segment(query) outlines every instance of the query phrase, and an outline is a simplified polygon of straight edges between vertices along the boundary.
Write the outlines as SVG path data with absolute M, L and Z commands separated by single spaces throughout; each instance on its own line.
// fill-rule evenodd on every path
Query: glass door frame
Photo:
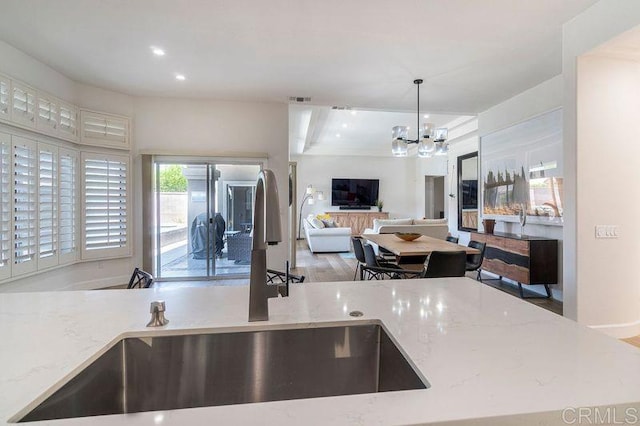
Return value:
M 153 184 L 151 190 L 154 204 L 153 211 L 153 231 L 154 235 L 152 239 L 153 249 L 153 271 L 157 281 L 211 281 L 229 279 L 241 279 L 248 278 L 249 274 L 234 274 L 216 275 L 215 248 L 211 254 L 210 240 L 211 231 L 207 231 L 207 264 L 206 275 L 202 276 L 168 277 L 162 277 L 160 273 L 161 262 L 160 245 L 160 197 L 159 166 L 163 164 L 198 165 L 206 167 L 206 194 L 208 226 L 213 226 L 213 220 L 215 216 L 215 175 L 214 171 L 218 165 L 245 165 L 258 166 L 261 170 L 267 167 L 267 158 L 213 157 L 202 157 L 171 155 L 152 155 L 152 162 Z

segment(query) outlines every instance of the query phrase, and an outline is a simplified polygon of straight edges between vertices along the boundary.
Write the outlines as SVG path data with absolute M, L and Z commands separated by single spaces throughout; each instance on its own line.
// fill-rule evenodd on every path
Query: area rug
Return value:
M 338 254 L 340 255 L 339 256 L 344 259 L 355 259 L 355 254 L 352 252 L 342 252 Z

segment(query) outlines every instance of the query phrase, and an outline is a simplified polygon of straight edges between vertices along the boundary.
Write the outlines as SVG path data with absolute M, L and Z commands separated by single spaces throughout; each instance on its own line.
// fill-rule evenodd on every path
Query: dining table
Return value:
M 395 255 L 397 263 L 403 265 L 409 269 L 417 269 L 421 268 L 429 255 L 434 251 L 443 251 L 447 252 L 460 251 L 464 251 L 468 254 L 478 254 L 481 252 L 474 248 L 423 235 L 416 239 L 411 241 L 406 241 L 402 239 L 394 234 L 362 234 L 363 238 L 385 249 Z

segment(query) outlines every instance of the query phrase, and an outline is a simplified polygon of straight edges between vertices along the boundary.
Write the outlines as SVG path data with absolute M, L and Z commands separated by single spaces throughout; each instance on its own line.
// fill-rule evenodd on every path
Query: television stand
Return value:
M 352 235 L 361 235 L 365 228 L 373 228 L 373 223 L 374 219 L 389 219 L 389 212 L 383 212 L 372 211 L 360 212 L 354 211 L 350 212 L 334 211 L 324 212 L 329 215 L 332 219 L 342 227 L 350 227 L 352 231 Z
M 342 210 L 370 210 L 370 206 L 339 206 L 339 209 Z

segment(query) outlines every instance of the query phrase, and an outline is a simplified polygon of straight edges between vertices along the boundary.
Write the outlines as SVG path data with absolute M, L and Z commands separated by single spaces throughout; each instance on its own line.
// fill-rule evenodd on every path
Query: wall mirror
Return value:
M 464 231 L 476 231 L 478 227 L 478 151 L 457 157 L 458 183 L 458 229 Z

